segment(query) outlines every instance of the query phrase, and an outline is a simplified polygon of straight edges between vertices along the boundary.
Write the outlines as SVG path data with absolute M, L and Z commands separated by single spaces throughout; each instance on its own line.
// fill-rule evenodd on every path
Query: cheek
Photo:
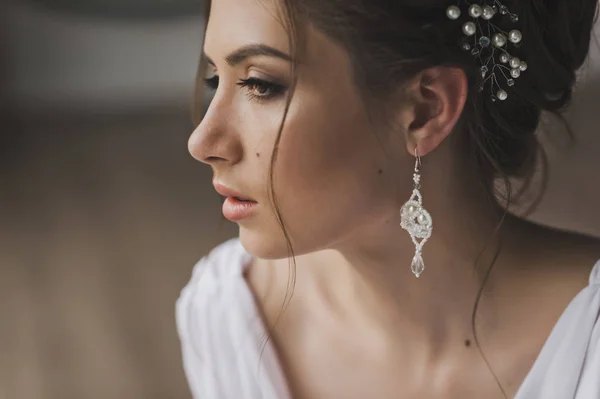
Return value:
M 350 100 L 347 96 L 335 98 L 326 105 L 317 100 L 310 101 L 303 97 L 302 107 L 291 109 L 280 144 L 279 155 L 276 167 L 275 187 L 286 224 L 295 245 L 302 252 L 308 252 L 335 242 L 376 218 L 380 218 L 394 206 L 394 187 L 389 184 L 388 175 L 378 172 L 390 168 L 389 160 L 384 153 L 361 103 Z

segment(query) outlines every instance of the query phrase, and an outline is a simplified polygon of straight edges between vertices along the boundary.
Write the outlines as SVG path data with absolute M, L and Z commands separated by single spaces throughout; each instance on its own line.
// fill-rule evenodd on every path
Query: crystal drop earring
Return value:
M 413 177 L 414 187 L 411 197 L 401 208 L 401 227 L 408 232 L 415 246 L 415 254 L 412 260 L 411 266 L 411 270 L 417 278 L 419 277 L 424 270 L 424 262 L 422 256 L 422 249 L 424 244 L 430 237 L 432 233 L 432 219 L 428 211 L 423 208 L 422 201 L 422 196 L 419 190 L 421 177 L 420 172 L 421 161 L 418 153 L 418 149 L 415 147 L 415 164 Z

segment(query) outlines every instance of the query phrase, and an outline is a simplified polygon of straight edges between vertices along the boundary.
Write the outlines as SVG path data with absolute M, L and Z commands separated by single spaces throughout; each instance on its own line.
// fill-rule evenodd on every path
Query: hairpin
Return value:
M 462 49 L 470 52 L 480 63 L 480 71 L 483 81 L 478 88 L 480 92 L 484 90 L 485 85 L 489 82 L 492 101 L 499 100 L 503 101 L 508 98 L 508 94 L 499 81 L 503 77 L 507 86 L 512 87 L 523 71 L 527 70 L 527 63 L 512 55 L 508 52 L 507 47 L 511 44 L 518 47 L 523 39 L 521 31 L 517 29 L 512 29 L 507 33 L 492 21 L 498 19 L 497 15 L 509 18 L 512 23 L 517 23 L 519 19 L 518 15 L 511 13 L 507 7 L 497 0 L 490 0 L 488 4 L 472 4 L 467 0 L 459 0 L 459 4 L 464 1 L 468 7 L 467 13 L 469 20 L 463 23 L 462 30 L 464 37 L 461 44 Z M 459 5 L 450 5 L 446 11 L 447 17 L 452 20 L 458 20 L 463 14 Z

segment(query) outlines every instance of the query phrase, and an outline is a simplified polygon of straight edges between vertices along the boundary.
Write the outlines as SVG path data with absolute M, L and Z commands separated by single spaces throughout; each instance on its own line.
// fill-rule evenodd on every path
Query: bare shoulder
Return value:
M 552 230 L 548 243 L 554 254 L 559 262 L 568 262 L 573 267 L 581 267 L 585 269 L 591 269 L 600 257 L 600 238 L 589 236 L 583 234 L 556 230 Z
M 578 233 L 561 230 L 530 223 L 531 235 L 537 237 L 533 240 L 532 253 L 540 267 L 544 268 L 549 277 L 567 279 L 575 284 L 587 285 L 591 271 L 600 258 L 600 238 Z

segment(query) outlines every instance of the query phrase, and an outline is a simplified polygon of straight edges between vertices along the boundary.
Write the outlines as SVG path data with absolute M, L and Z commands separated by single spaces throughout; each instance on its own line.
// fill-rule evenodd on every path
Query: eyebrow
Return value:
M 227 55 L 225 59 L 229 66 L 234 67 L 250 57 L 259 56 L 267 56 L 282 59 L 291 63 L 292 58 L 288 55 L 272 47 L 262 44 L 250 44 L 240 48 Z M 203 56 L 210 65 L 215 66 L 215 64 L 210 57 L 208 57 L 203 51 Z

